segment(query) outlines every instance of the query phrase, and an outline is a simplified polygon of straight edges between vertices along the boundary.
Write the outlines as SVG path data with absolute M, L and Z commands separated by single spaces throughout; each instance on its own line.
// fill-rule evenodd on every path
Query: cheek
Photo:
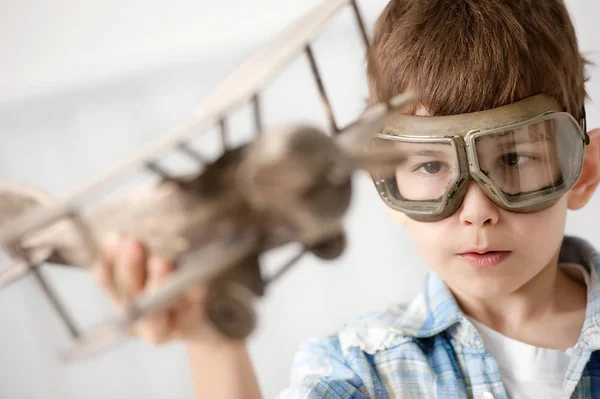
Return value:
M 532 239 L 540 236 L 561 234 L 562 235 L 566 221 L 567 213 L 567 199 L 565 195 L 553 206 L 544 210 L 533 213 L 526 213 L 520 214 L 503 211 L 503 217 L 509 229 L 515 233 L 530 234 Z M 535 232 L 535 234 L 530 233 Z
M 403 213 L 392 209 L 391 208 L 386 206 L 386 211 L 387 209 L 388 213 L 397 224 L 403 226 L 407 225 L 408 221 L 408 217 Z
M 506 217 L 508 228 L 514 244 L 520 248 L 525 249 L 524 253 L 528 253 L 538 258 L 551 258 L 559 247 L 563 238 L 567 215 L 566 197 L 550 208 L 531 214 L 511 214 Z
M 417 251 L 428 265 L 433 268 L 440 264 L 444 264 L 444 256 L 447 252 L 447 248 L 453 244 L 448 241 L 449 226 L 446 220 L 430 223 L 417 222 L 411 219 L 406 218 L 406 226 L 410 237 Z

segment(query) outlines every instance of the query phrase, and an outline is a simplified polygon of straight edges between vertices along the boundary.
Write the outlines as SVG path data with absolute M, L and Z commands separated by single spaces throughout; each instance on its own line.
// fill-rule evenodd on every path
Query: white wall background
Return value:
M 25 180 L 61 197 L 185 119 L 193 107 L 272 35 L 316 4 L 318 0 L 202 1 L 115 0 L 78 2 L 74 0 L 6 0 L 0 3 L 0 180 Z M 347 221 L 351 246 L 342 259 L 329 266 L 307 258 L 271 289 L 260 306 L 260 326 L 248 343 L 265 397 L 274 397 L 287 383 L 293 353 L 306 338 L 325 334 L 362 313 L 384 307 L 391 302 L 408 300 L 418 292 L 425 268 L 410 243 L 406 231 L 391 224 L 368 179 L 358 176 L 353 206 Z M 68 335 L 32 280 L 26 279 L 0 292 L 0 398 L 191 398 L 193 394 L 184 347 L 176 342 L 157 349 L 134 341 L 85 362 L 66 365 L 57 356 L 67 343 Z M 354 20 L 348 10 L 316 42 L 316 52 L 338 118 L 345 123 L 360 112 L 367 89 L 363 78 L 363 51 Z M 302 118 L 325 125 L 305 58 L 299 59 L 269 87 L 265 101 L 267 123 Z M 111 309 L 86 274 L 76 270 L 45 269 L 80 324 L 87 327 L 111 315 Z M 583 51 L 600 65 L 600 34 L 596 20 L 600 15 L 600 4 L 592 0 L 572 0 L 567 2 L 575 19 Z M 600 248 L 600 237 L 593 233 L 600 216 L 600 194 L 585 209 L 571 215 L 566 232 L 585 236 Z M 370 26 L 387 1 L 383 0 L 359 1 Z M 589 88 L 593 98 L 600 99 L 600 77 L 596 67 Z M 232 121 L 233 127 L 244 130 L 250 113 L 242 109 Z M 209 139 L 196 143 L 204 150 L 214 151 L 214 140 Z M 289 253 L 283 252 L 267 258 L 269 268 Z M 240 133 L 235 140 L 249 137 Z

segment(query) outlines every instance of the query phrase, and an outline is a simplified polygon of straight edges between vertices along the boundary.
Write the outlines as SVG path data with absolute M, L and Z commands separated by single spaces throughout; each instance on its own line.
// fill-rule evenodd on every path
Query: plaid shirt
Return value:
M 423 290 L 408 306 L 398 306 L 386 312 L 368 315 L 348 325 L 326 340 L 308 341 L 295 356 L 291 385 L 279 398 L 323 398 L 327 399 L 368 398 L 480 398 L 489 399 L 507 398 L 496 361 L 485 349 L 481 338 L 475 328 L 463 315 L 445 283 L 435 273 L 428 273 Z M 574 237 L 565 237 L 561 250 L 560 261 L 582 265 L 587 270 L 588 300 L 584 325 L 563 383 L 564 398 L 600 398 L 600 272 L 600 254 L 586 242 Z

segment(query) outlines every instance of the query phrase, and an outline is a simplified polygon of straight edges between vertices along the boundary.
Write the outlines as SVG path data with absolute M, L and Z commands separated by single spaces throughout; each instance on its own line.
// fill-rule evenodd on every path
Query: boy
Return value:
M 561 0 L 452 0 L 392 0 L 378 19 L 373 44 L 386 87 L 378 87 L 369 68 L 370 101 L 379 102 L 387 89 L 396 94 L 410 89 L 420 93 L 419 104 L 384 128 L 376 142 L 410 155 L 394 176 L 373 176 L 377 189 L 394 219 L 407 226 L 416 247 L 431 269 L 421 294 L 409 304 L 353 321 L 325 340 L 311 341 L 300 350 L 294 365 L 291 387 L 281 394 L 286 398 L 521 398 L 600 398 L 600 278 L 600 255 L 583 240 L 563 236 L 567 211 L 584 207 L 600 182 L 600 130 L 586 132 L 584 106 L 584 65 L 567 10 Z M 143 320 L 132 333 L 156 344 L 177 338 L 187 341 L 198 398 L 259 397 L 260 394 L 244 344 L 229 342 L 209 332 L 199 316 L 205 288 L 197 286 L 172 308 Z M 166 261 L 152 257 L 133 237 L 106 242 L 105 251 L 115 272 L 113 281 L 102 275 L 96 276 L 118 307 L 121 303 L 115 285 L 132 294 L 158 286 L 173 267 Z

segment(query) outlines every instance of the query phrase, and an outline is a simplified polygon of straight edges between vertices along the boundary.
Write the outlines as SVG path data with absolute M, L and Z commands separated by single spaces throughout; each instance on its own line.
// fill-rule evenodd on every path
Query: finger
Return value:
M 146 260 L 147 256 L 145 247 L 137 240 L 131 237 L 127 237 L 120 241 L 116 255 L 114 278 L 117 292 L 123 301 L 129 301 L 144 288 L 146 272 Z
M 150 256 L 148 262 L 149 269 L 148 280 L 147 284 L 149 289 L 154 289 L 159 286 L 168 276 L 172 272 L 174 268 L 173 264 L 162 258 L 155 256 Z
M 117 306 L 120 302 L 113 278 L 116 259 L 120 240 L 122 240 L 122 236 L 118 233 L 114 233 L 102 240 L 99 246 L 99 257 L 96 262 L 92 265 L 91 270 L 92 277 L 105 293 L 114 306 Z
M 135 333 L 143 339 L 153 344 L 159 344 L 169 339 L 172 332 L 173 311 L 169 308 L 163 308 L 155 311 L 136 325 L 135 329 Z M 151 255 L 148 261 L 148 272 L 146 288 L 150 294 L 160 286 L 166 280 L 173 269 L 173 265 L 165 260 Z

